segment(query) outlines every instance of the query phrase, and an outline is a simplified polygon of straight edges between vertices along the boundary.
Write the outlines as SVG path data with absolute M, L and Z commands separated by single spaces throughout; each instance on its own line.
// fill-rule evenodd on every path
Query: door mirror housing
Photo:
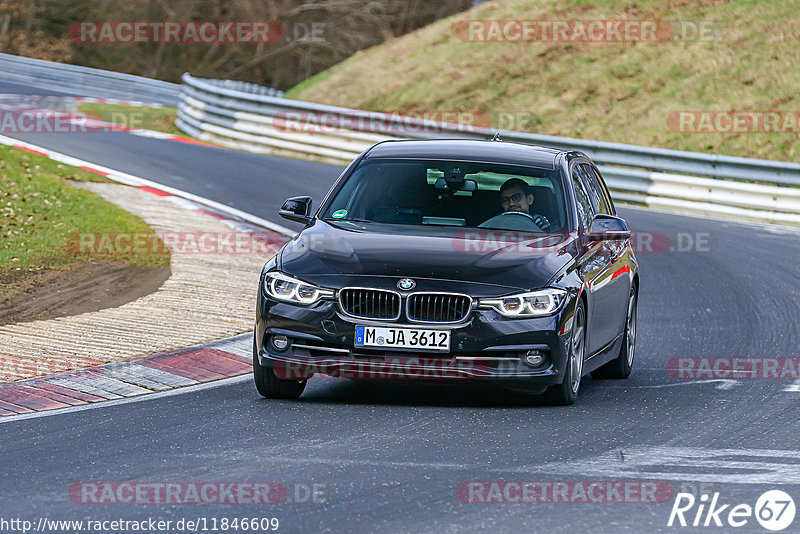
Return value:
M 313 218 L 311 214 L 312 201 L 312 197 L 304 196 L 299 196 L 297 197 L 293 197 L 286 200 L 279 211 L 279 215 L 286 219 L 304 224 L 308 224 Z
M 625 220 L 619 217 L 605 214 L 597 214 L 593 220 L 588 237 L 589 241 L 616 240 L 627 239 L 631 237 L 631 233 Z

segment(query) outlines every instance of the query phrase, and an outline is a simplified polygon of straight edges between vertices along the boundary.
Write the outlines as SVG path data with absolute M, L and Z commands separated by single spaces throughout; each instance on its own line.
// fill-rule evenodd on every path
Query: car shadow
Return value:
M 426 406 L 436 407 L 503 408 L 556 407 L 547 396 L 512 390 L 500 385 L 461 382 L 427 381 L 414 382 L 383 380 L 354 380 L 329 378 L 325 377 L 310 380 L 304 393 L 298 402 L 322 404 L 348 404 Z M 581 388 L 591 389 L 591 379 L 586 378 Z M 580 396 L 577 402 L 581 402 Z

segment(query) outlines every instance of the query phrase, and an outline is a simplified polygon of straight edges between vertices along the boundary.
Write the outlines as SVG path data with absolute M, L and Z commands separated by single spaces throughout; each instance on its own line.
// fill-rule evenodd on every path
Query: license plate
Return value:
M 358 325 L 355 330 L 355 339 L 354 346 L 359 347 L 374 347 L 408 349 L 418 349 L 444 351 L 450 351 L 450 332 L 445 330 L 436 330 L 364 326 Z

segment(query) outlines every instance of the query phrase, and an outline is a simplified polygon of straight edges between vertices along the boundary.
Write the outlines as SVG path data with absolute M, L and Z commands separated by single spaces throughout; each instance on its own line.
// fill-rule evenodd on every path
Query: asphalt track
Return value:
M 760 358 L 799 356 L 800 242 L 796 231 L 694 218 L 623 207 L 620 211 L 634 230 L 656 232 L 670 243 L 657 252 L 640 252 L 641 278 L 638 343 L 634 373 L 627 381 L 586 380 L 576 406 L 548 407 L 505 391 L 486 387 L 431 384 L 375 384 L 333 379 L 313 379 L 299 402 L 261 400 L 250 380 L 233 380 L 211 387 L 44 417 L 0 423 L 0 519 L 148 519 L 278 517 L 282 532 L 577 532 L 732 531 L 732 527 L 667 527 L 674 499 L 659 503 L 562 503 L 510 504 L 461 502 L 455 490 L 468 481 L 607 481 L 664 480 L 676 491 L 720 492 L 720 502 L 753 504 L 765 490 L 782 488 L 800 504 L 800 436 L 797 430 L 800 392 L 789 380 L 675 380 L 665 370 L 670 358 L 686 356 Z M 341 170 L 331 166 L 152 139 L 116 132 L 77 135 L 31 134 L 20 139 L 200 195 L 285 225 L 275 212 L 284 197 L 309 193 L 319 200 Z M 85 504 L 71 500 L 68 491 L 74 483 L 95 481 L 187 482 L 204 481 L 279 482 L 288 489 L 288 499 L 273 505 L 209 505 Z M 317 503 L 303 498 L 311 484 L 321 484 Z M 736 532 L 764 532 L 755 518 Z M 44 93 L 5 84 L 0 91 L 10 93 Z M 784 532 L 800 532 L 799 518 Z

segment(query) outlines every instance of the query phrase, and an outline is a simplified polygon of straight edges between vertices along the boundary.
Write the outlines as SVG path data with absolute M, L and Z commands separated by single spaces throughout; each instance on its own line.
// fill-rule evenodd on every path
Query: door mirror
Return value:
M 631 233 L 625 220 L 619 217 L 605 214 L 597 214 L 593 220 L 588 238 L 590 241 L 613 240 L 617 240 L 626 239 L 631 237 Z
M 279 212 L 279 215 L 289 220 L 305 224 L 309 223 L 312 218 L 311 214 L 312 198 L 305 196 L 288 198 L 283 204 Z

